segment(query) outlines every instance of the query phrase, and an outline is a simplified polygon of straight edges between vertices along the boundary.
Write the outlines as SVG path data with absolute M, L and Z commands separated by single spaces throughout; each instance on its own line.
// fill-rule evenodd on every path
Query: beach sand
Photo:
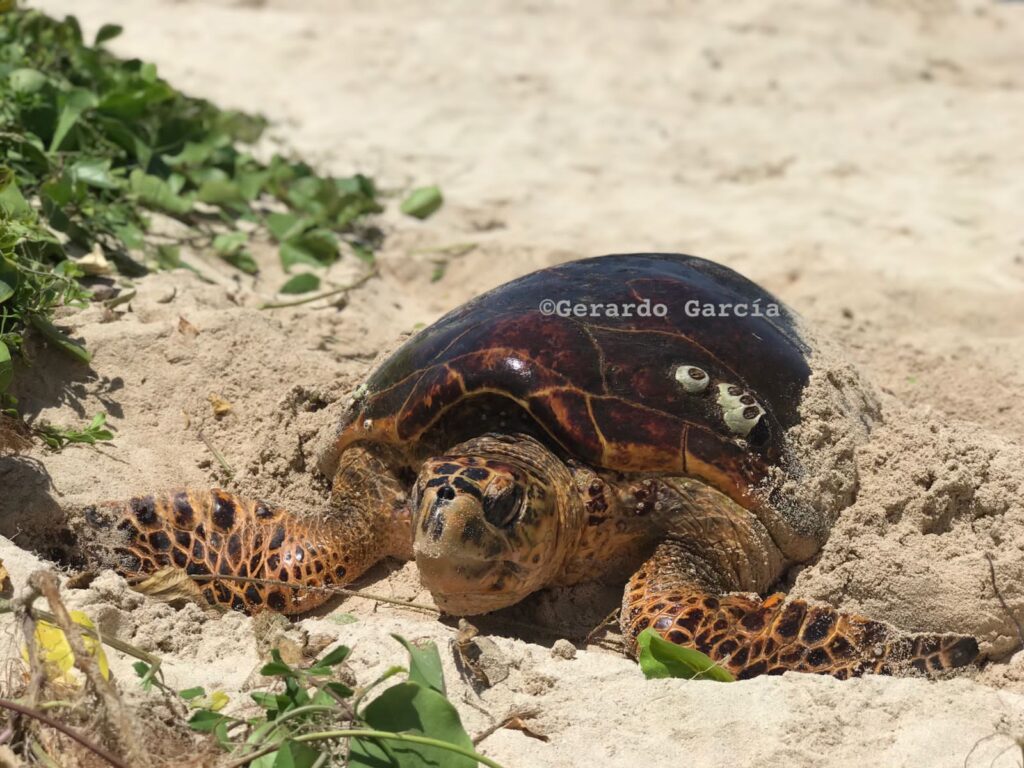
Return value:
M 324 511 L 324 485 L 313 469 L 342 404 L 383 350 L 479 292 L 539 267 L 601 253 L 674 250 L 717 260 L 762 283 L 841 349 L 877 402 L 878 423 L 841 458 L 851 496 L 819 558 L 790 575 L 789 591 L 915 630 L 972 633 L 991 662 L 947 681 L 874 677 L 845 682 L 799 673 L 726 685 L 705 681 L 644 680 L 634 662 L 596 646 L 565 660 L 550 651 L 559 635 L 578 641 L 616 605 L 616 591 L 593 587 L 538 594 L 503 617 L 479 621 L 511 665 L 508 679 L 477 695 L 451 663 L 454 628 L 424 613 L 360 598 L 341 599 L 287 631 L 300 644 L 326 635 L 354 647 L 352 667 L 361 681 L 405 657 L 388 632 L 436 640 L 445 660 L 450 696 L 473 734 L 519 706 L 549 741 L 499 729 L 480 748 L 507 767 L 688 765 L 1008 767 L 1021 764 L 1024 733 L 1024 656 L 1014 623 L 994 594 L 987 555 L 1009 608 L 1024 614 L 1024 217 L 1024 147 L 1016 118 L 1024 114 L 1024 4 L 950 1 L 760 2 L 437 2 L 334 0 L 120 0 L 42 0 L 38 8 L 80 16 L 87 33 L 110 21 L 127 28 L 111 49 L 157 62 L 161 75 L 187 92 L 270 117 L 272 137 L 333 174 L 365 172 L 388 191 L 436 182 L 446 194 L 443 210 L 423 223 L 388 211 L 379 273 L 338 306 L 259 310 L 283 279 L 272 244 L 254 245 L 262 275 L 246 278 L 206 253 L 185 253 L 214 282 L 202 284 L 188 271 L 156 273 L 137 281 L 137 297 L 110 316 L 99 304 L 60 318 L 95 355 L 89 372 L 40 345 L 17 390 L 25 415 L 66 425 L 105 411 L 117 434 L 112 444 L 0 459 L 0 557 L 18 585 L 40 562 L 24 548 L 66 508 L 165 488 L 219 485 L 312 514 Z M 67 599 L 110 633 L 160 655 L 170 684 L 223 689 L 238 706 L 257 682 L 260 653 L 254 621 L 238 614 L 212 617 L 196 606 L 177 609 L 133 593 L 118 576 L 105 572 L 87 589 L 67 590 Z M 384 564 L 357 584 L 378 594 L 429 602 L 410 565 Z M 359 277 L 365 265 L 347 256 L 324 277 L 339 287 Z M 110 653 L 122 688 L 135 688 L 129 659 Z M 226 418 L 213 416 L 211 393 L 233 404 Z M 229 477 L 199 433 L 234 470 Z M 826 442 L 843 445 L 841 421 Z

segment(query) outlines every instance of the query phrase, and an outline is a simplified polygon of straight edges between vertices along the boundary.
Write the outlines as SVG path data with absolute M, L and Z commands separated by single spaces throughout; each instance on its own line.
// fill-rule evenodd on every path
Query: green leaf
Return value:
M 289 294 L 297 294 L 306 293 L 318 289 L 320 285 L 320 278 L 314 274 L 308 273 L 302 273 L 294 276 L 287 281 L 279 290 L 280 293 Z
M 293 266 L 300 264 L 316 267 L 324 266 L 316 256 L 316 255 L 307 250 L 300 244 L 294 241 L 288 241 L 281 244 L 279 250 L 279 254 L 282 265 L 286 272 L 290 271 Z
M 295 670 L 283 661 L 279 651 L 272 648 L 271 653 L 272 661 L 261 668 L 260 674 L 264 676 L 280 676 L 293 679 L 296 675 Z
M 267 216 L 266 224 L 268 229 L 275 240 L 281 243 L 297 236 L 310 227 L 312 223 L 308 219 L 293 214 L 281 213 L 273 213 Z
M 236 252 L 244 247 L 248 241 L 248 236 L 243 232 L 229 232 L 219 234 L 214 238 L 213 245 L 218 254 L 224 255 Z
M 226 724 L 230 720 L 227 716 L 207 710 L 197 710 L 193 715 L 188 722 L 190 728 L 199 732 L 214 732 L 218 727 Z
M 8 299 L 14 294 L 14 288 L 9 285 L 4 281 L 0 280 L 0 304 L 4 303 Z
M 118 181 L 111 173 L 111 159 L 89 158 L 78 162 L 72 165 L 70 170 L 72 181 L 79 182 L 95 188 L 109 190 L 117 189 L 120 185 Z
M 183 699 L 187 701 L 201 697 L 205 695 L 205 689 L 202 687 L 195 687 L 179 691 L 179 696 Z
M 51 153 L 59 149 L 67 135 L 77 122 L 82 114 L 86 110 L 96 107 L 99 102 L 94 92 L 81 88 L 73 88 L 58 99 L 60 114 L 49 149 Z
M 664 639 L 653 629 L 647 628 L 637 638 L 639 666 L 647 679 L 672 677 L 679 678 L 712 680 L 722 682 L 731 682 L 736 679 L 727 671 L 701 652 L 672 643 Z
M 294 672 L 287 664 L 272 662 L 263 666 L 260 670 L 260 674 L 264 676 L 294 676 Z
M 63 207 L 69 205 L 77 199 L 75 185 L 70 174 L 66 172 L 56 178 L 44 183 L 40 189 L 40 195 L 58 207 Z
M 236 181 L 226 178 L 210 178 L 203 182 L 199 188 L 197 195 L 200 201 L 214 205 L 243 204 L 247 202 Z
M 454 706 L 439 692 L 413 682 L 405 682 L 388 688 L 365 708 L 363 714 L 365 721 L 374 729 L 393 732 L 405 732 L 425 736 L 472 749 L 472 742 L 465 730 Z M 351 739 L 350 765 L 365 768 L 377 768 L 397 765 L 388 756 L 388 752 L 395 757 L 399 768 L 476 768 L 477 762 L 471 758 L 434 747 L 390 741 L 386 752 L 376 743 L 368 739 Z
M 192 208 L 193 202 L 191 197 L 179 195 L 170 182 L 137 169 L 131 172 L 129 179 L 131 190 L 143 204 L 172 214 L 183 215 L 189 212 Z
M 145 121 L 147 112 L 151 112 L 156 109 L 163 103 L 173 100 L 177 94 L 170 86 L 154 78 L 150 79 L 146 76 L 148 64 L 140 67 L 140 78 L 120 81 L 114 89 L 106 92 L 98 104 L 99 111 L 107 115 L 114 116 L 126 121 Z
M 218 234 L 213 241 L 214 248 L 220 257 L 237 268 L 248 274 L 257 274 L 259 269 L 254 259 L 245 247 L 248 241 L 248 237 L 243 231 Z
M 4 393 L 9 387 L 13 377 L 13 364 L 9 348 L 3 341 L 0 341 L 0 394 Z
M 320 757 L 320 752 L 306 744 L 287 739 L 276 752 L 272 768 L 312 768 Z
M 341 698 L 350 698 L 355 693 L 352 689 L 341 683 L 332 681 L 327 683 L 323 686 L 332 692 L 337 696 Z
M 15 180 L 13 171 L 8 168 L 0 167 L 0 213 L 15 218 L 24 218 L 32 215 L 33 210 L 22 194 Z
M 184 266 L 180 257 L 180 247 L 176 245 L 161 244 L 157 247 L 155 252 L 157 265 L 159 269 L 166 270 L 172 270 Z
M 127 248 L 139 250 L 145 246 L 145 242 L 144 235 L 141 229 L 133 224 L 128 224 L 124 225 L 115 225 L 113 228 L 116 235 L 124 244 Z
M 269 711 L 276 711 L 279 709 L 278 704 L 279 695 L 260 691 L 250 692 L 250 696 L 257 705 Z
M 317 661 L 317 666 L 323 666 L 332 667 L 343 662 L 350 654 L 350 648 L 343 645 L 339 645 L 327 654 L 321 659 Z
M 123 31 L 123 27 L 116 24 L 104 24 L 98 31 L 95 37 L 94 45 L 98 47 L 104 43 L 121 35 Z
M 247 250 L 242 250 L 234 253 L 222 256 L 222 258 L 233 266 L 249 275 L 256 275 L 259 271 L 258 265 Z
M 269 172 L 265 171 L 257 172 L 237 172 L 236 178 L 239 190 L 244 198 L 250 202 L 258 198 L 264 189 L 269 178 Z
M 393 638 L 405 647 L 410 657 L 409 680 L 434 690 L 441 694 L 446 696 L 446 690 L 440 657 L 436 644 L 431 641 L 427 641 L 418 646 L 413 644 L 400 635 L 392 634 Z
M 41 72 L 35 69 L 29 68 L 19 68 L 10 72 L 8 79 L 12 91 L 16 93 L 27 94 L 35 93 L 42 89 L 47 82 L 46 76 Z
M 217 120 L 217 127 L 235 140 L 245 144 L 252 144 L 258 141 L 267 125 L 266 119 L 258 115 L 252 115 L 232 110 L 226 110 L 219 113 Z
M 311 254 L 324 265 L 329 264 L 336 260 L 339 254 L 339 244 L 337 236 L 329 230 L 324 228 L 314 228 L 298 236 L 292 241 Z
M 439 188 L 435 186 L 417 188 L 402 202 L 400 209 L 402 213 L 422 220 L 430 216 L 438 210 L 443 204 L 443 197 Z

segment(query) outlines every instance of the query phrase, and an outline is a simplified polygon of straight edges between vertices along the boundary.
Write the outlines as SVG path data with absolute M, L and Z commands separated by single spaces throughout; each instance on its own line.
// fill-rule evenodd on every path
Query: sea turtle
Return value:
M 305 587 L 347 584 L 385 556 L 416 560 L 421 580 L 443 611 L 469 616 L 504 608 L 543 588 L 595 579 L 627 581 L 620 619 L 629 650 L 635 654 L 637 634 L 649 626 L 672 642 L 697 648 L 742 678 L 793 670 L 845 677 L 910 668 L 930 673 L 966 665 L 978 656 L 977 642 L 968 636 L 906 633 L 890 625 L 776 593 L 760 600 L 791 566 L 814 557 L 833 522 L 812 506 L 784 498 L 782 485 L 800 478 L 786 435 L 799 421 L 802 395 L 811 375 L 812 349 L 793 314 L 763 289 L 729 269 L 694 256 L 632 253 L 587 259 L 544 269 L 505 284 L 451 312 L 400 346 L 354 393 L 321 467 L 333 483 L 330 511 L 314 521 L 219 490 L 140 497 L 125 503 L 91 507 L 84 517 L 106 560 L 128 575 L 174 566 L 194 575 L 259 578 L 289 585 L 208 579 L 201 584 L 207 600 L 251 613 L 268 609 L 295 615 L 321 604 L 328 595 Z

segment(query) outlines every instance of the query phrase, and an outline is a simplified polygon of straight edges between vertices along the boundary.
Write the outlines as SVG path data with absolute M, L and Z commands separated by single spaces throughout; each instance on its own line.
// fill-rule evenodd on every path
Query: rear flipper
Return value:
M 975 638 L 955 635 L 908 634 L 888 624 L 800 600 L 786 601 L 781 592 L 762 600 L 739 594 L 722 594 L 721 582 L 708 578 L 707 562 L 692 562 L 697 556 L 678 544 L 671 542 L 663 544 L 632 578 L 625 592 L 621 622 L 632 654 L 636 652 L 635 637 L 649 626 L 669 641 L 701 651 L 741 679 L 790 671 L 822 673 L 844 679 L 868 673 L 892 674 L 912 670 L 932 674 L 965 666 L 976 660 L 979 651 Z
M 81 555 L 91 566 L 110 567 L 127 576 L 146 574 L 168 567 L 179 568 L 196 577 L 226 576 L 270 580 L 296 586 L 258 584 L 235 579 L 199 578 L 198 583 L 208 602 L 251 613 L 269 609 L 287 614 L 303 613 L 323 603 L 332 596 L 316 587 L 340 586 L 354 579 L 385 555 L 373 520 L 354 512 L 343 521 L 316 521 L 299 518 L 259 501 L 247 500 L 217 489 L 210 491 L 185 491 L 86 508 L 75 532 Z

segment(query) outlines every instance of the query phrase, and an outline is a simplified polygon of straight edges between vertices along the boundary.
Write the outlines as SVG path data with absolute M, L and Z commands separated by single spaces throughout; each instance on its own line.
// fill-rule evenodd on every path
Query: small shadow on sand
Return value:
M 0 535 L 10 539 L 23 549 L 34 551 L 52 560 L 68 545 L 67 538 L 70 534 L 66 526 L 66 514 L 54 497 L 54 484 L 44 465 L 35 458 L 16 456 L 0 458 L 0 518 Z
M 44 409 L 61 406 L 67 406 L 83 419 L 92 418 L 83 402 L 86 397 L 98 398 L 106 412 L 117 419 L 123 417 L 123 410 L 115 395 L 125 386 L 121 377 L 109 378 L 100 376 L 90 367 L 49 346 L 35 346 L 33 350 L 33 361 L 30 366 L 18 362 L 14 382 L 13 393 L 18 399 L 18 411 L 31 423 Z

